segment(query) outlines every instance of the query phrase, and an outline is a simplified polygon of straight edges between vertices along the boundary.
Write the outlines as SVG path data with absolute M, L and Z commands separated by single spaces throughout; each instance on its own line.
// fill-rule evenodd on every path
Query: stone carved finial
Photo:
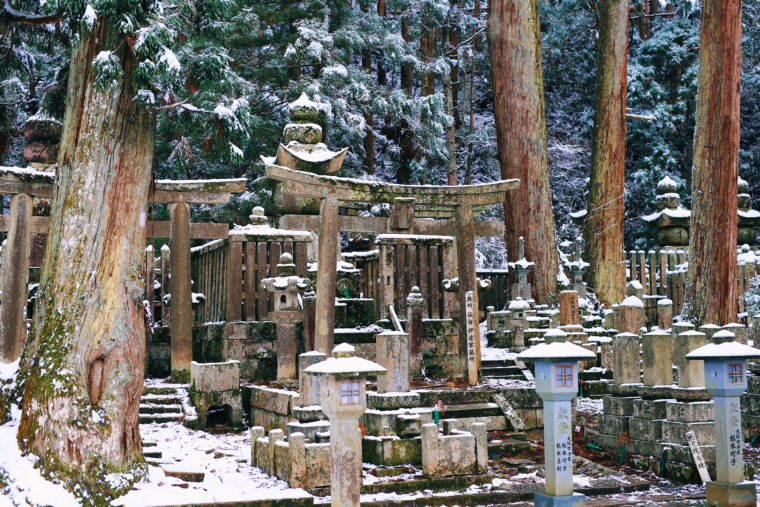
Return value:
M 259 206 L 253 207 L 252 213 L 249 218 L 251 225 L 265 225 L 267 222 L 267 218 L 264 213 L 265 213 L 264 207 Z
M 334 358 L 349 358 L 355 356 L 355 347 L 347 343 L 342 343 L 333 348 L 332 354 Z
M 425 302 L 424 298 L 418 286 L 413 286 L 410 292 L 407 297 L 407 304 L 411 306 L 424 306 Z
M 281 255 L 279 262 L 277 266 L 281 276 L 286 277 L 294 275 L 296 266 L 293 261 L 293 256 L 289 253 L 286 252 Z
M 524 238 L 523 237 L 519 237 L 518 242 L 518 259 L 522 259 L 525 258 Z

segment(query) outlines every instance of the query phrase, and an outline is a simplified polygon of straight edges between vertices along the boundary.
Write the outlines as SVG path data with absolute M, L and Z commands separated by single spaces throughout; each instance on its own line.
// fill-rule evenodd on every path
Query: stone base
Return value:
M 708 506 L 731 507 L 757 507 L 756 489 L 756 485 L 750 482 L 746 482 L 738 484 L 726 484 L 711 481 L 706 483 L 706 497 Z
M 322 411 L 320 406 L 303 407 L 292 407 L 291 412 L 292 416 L 302 423 L 308 423 L 310 422 L 326 420 L 327 418 Z
M 534 507 L 585 507 L 586 503 L 585 499 L 585 495 L 578 493 L 574 493 L 570 496 L 553 496 L 541 493 L 534 493 Z
M 226 412 L 227 422 L 231 429 L 238 429 L 242 427 L 242 394 L 239 389 L 226 391 L 214 392 L 199 392 L 191 389 L 190 394 L 190 399 L 198 414 L 197 425 L 197 429 L 202 430 L 206 428 L 208 412 L 213 407 L 224 407 Z
M 382 394 L 371 392 L 367 394 L 367 407 L 380 410 L 391 410 L 405 408 L 411 408 L 419 406 L 420 402 L 420 395 L 415 392 L 390 392 Z
M 639 396 L 639 388 L 643 387 L 643 384 L 638 383 L 636 384 L 613 384 L 608 385 L 607 390 L 610 394 L 618 396 L 630 397 Z
M 418 467 L 422 466 L 422 458 L 421 439 L 417 438 L 409 439 L 400 439 L 397 437 L 377 437 L 367 436 L 362 439 L 362 454 L 364 462 L 379 466 L 388 466 L 411 465 Z
M 286 435 L 289 436 L 294 433 L 299 432 L 304 434 L 305 439 L 313 443 L 322 440 L 316 435 L 319 433 L 324 433 L 329 432 L 330 426 L 330 422 L 325 420 L 323 421 L 316 421 L 307 423 L 293 422 L 287 423 L 286 430 Z
M 681 402 L 712 401 L 712 396 L 703 388 L 679 388 L 674 385 L 672 386 L 660 386 L 648 387 L 642 386 L 638 388 L 638 395 L 646 399 L 674 399 Z

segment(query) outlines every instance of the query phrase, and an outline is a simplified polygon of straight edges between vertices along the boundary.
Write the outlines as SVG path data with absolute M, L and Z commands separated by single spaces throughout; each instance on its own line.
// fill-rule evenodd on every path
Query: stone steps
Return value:
M 516 366 L 498 366 L 496 367 L 483 367 L 481 371 L 483 377 L 492 378 L 507 378 L 516 377 L 524 380 L 524 376 L 521 369 Z
M 462 405 L 451 405 L 446 407 L 442 418 L 447 419 L 454 418 L 452 419 L 479 417 L 498 416 L 502 416 L 501 410 L 497 404 L 488 402 L 490 403 L 477 403 Z
M 152 384 L 150 385 L 145 385 L 139 408 L 139 423 L 142 424 L 174 422 L 183 420 L 185 415 L 182 403 L 189 386 L 184 384 Z
M 181 404 L 162 404 L 140 403 L 140 415 L 149 415 L 167 413 L 181 413 L 183 409 Z
M 530 450 L 532 446 L 527 440 L 508 439 L 497 442 L 488 442 L 488 453 L 490 458 L 499 457 L 503 455 L 511 455 L 518 454 Z

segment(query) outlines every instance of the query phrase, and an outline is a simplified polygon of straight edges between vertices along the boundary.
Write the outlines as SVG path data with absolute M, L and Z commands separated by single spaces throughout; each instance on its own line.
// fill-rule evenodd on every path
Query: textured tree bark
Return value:
M 408 97 L 412 98 L 412 89 L 413 69 L 411 64 L 405 63 L 401 63 L 400 80 L 400 86 L 406 93 Z M 409 33 L 410 31 L 406 17 L 402 17 L 401 22 L 401 35 L 407 43 L 411 42 Z
M 143 385 L 144 345 L 145 328 L 142 303 L 144 288 L 140 274 L 145 241 L 143 226 L 154 154 L 155 119 L 132 101 L 131 73 L 136 63 L 116 30 L 102 17 L 92 32 L 83 35 L 72 51 L 65 120 L 58 162 L 57 184 L 35 318 L 23 356 L 20 377 L 24 390 L 18 441 L 22 449 L 37 455 L 43 472 L 60 478 L 71 489 L 90 497 L 93 504 L 104 504 L 110 496 L 124 492 L 103 480 L 106 473 L 132 472 L 132 480 L 125 476 L 126 489 L 145 472 L 138 423 L 139 402 Z M 102 92 L 94 88 L 93 58 L 104 50 L 117 49 L 125 75 L 114 87 Z
M 722 325 L 736 321 L 738 308 L 736 284 L 737 274 L 736 244 L 737 240 L 737 187 L 740 132 L 740 103 L 741 43 L 742 33 L 740 0 L 708 0 L 702 7 L 699 78 L 697 102 L 692 189 L 692 212 L 690 236 L 690 258 L 688 276 L 689 281 L 683 313 L 696 325 L 711 323 Z
M 600 301 L 609 305 L 622 302 L 625 291 L 625 271 L 623 245 L 624 219 L 624 179 L 626 139 L 626 118 L 627 65 L 629 0 L 601 0 L 597 57 L 596 107 L 594 125 L 592 165 L 588 201 L 588 213 L 585 224 L 586 254 L 589 264 L 589 284 L 593 286 Z
M 489 2 L 489 14 L 486 31 L 491 53 L 491 67 L 494 97 L 494 110 L 499 158 L 502 178 L 520 178 L 520 188 L 508 193 L 505 204 L 506 240 L 508 256 L 516 261 L 519 237 L 524 237 L 526 254 L 537 265 L 532 274 L 534 298 L 539 302 L 546 302 L 557 290 L 558 257 L 549 178 L 547 141 L 540 44 L 540 26 L 537 0 L 504 0 Z

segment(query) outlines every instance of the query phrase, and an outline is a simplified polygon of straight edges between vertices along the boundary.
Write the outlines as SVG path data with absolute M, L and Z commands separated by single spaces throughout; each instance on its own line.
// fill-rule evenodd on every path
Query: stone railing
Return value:
M 251 464 L 259 468 L 265 473 L 271 476 L 277 477 L 289 483 L 292 488 L 310 489 L 320 487 L 330 486 L 330 444 L 306 443 L 303 433 L 291 433 L 286 442 L 283 431 L 279 429 L 271 430 L 266 438 L 263 426 L 251 427 Z

